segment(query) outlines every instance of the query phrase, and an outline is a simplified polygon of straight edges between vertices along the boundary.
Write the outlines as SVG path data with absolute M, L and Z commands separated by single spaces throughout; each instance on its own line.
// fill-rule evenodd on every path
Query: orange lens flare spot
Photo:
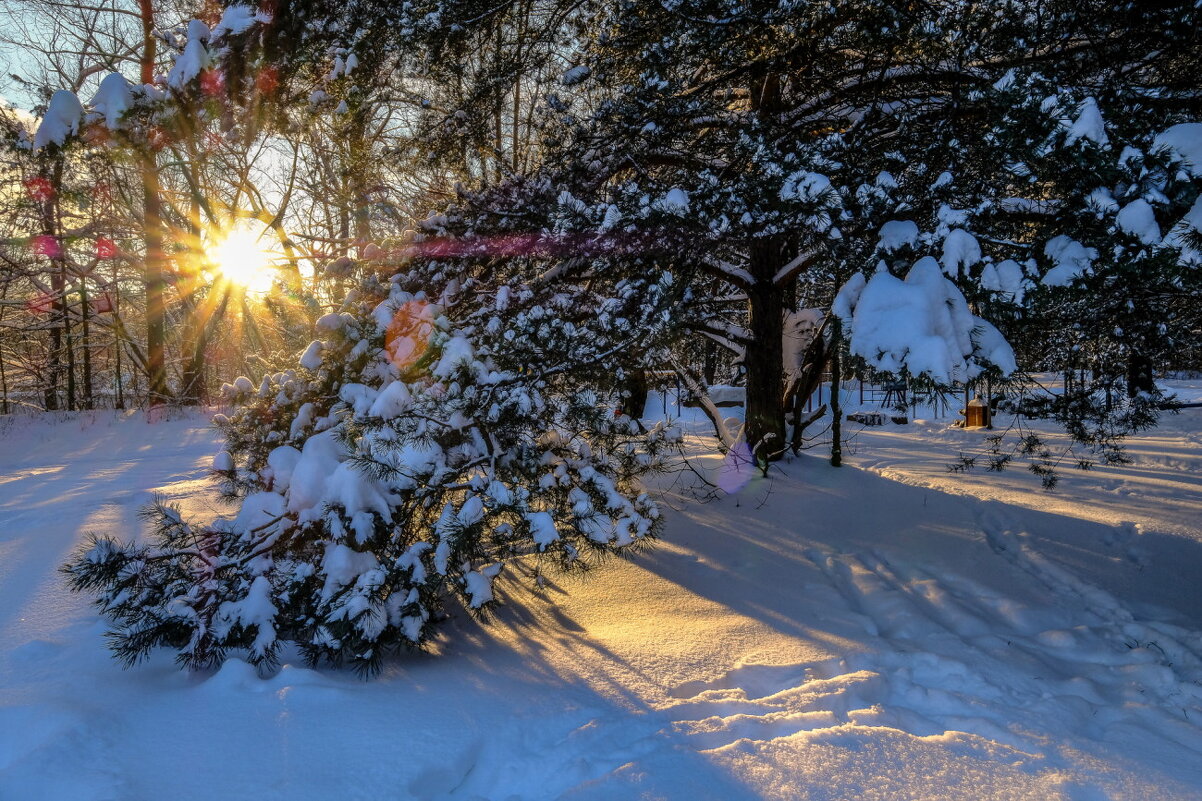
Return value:
M 428 302 L 414 299 L 403 303 L 394 314 L 385 332 L 385 348 L 393 365 L 399 370 L 403 371 L 416 364 L 429 349 L 431 337 L 434 331 L 434 310 Z

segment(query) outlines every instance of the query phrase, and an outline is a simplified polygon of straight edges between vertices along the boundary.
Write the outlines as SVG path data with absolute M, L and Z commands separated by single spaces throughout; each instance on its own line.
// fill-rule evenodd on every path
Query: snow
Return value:
M 554 523 L 554 519 L 550 513 L 540 511 L 528 513 L 526 519 L 530 526 L 534 542 L 543 550 L 549 545 L 559 539 L 559 535 Z
M 52 95 L 45 113 L 36 132 L 33 145 L 35 150 L 40 150 L 51 144 L 62 146 L 70 136 L 78 134 L 83 115 L 83 108 L 77 96 L 68 90 L 59 90 Z
M 1041 283 L 1047 286 L 1066 286 L 1079 276 L 1089 273 L 1093 262 L 1098 256 L 1096 249 L 1089 248 L 1065 235 L 1058 235 L 1045 244 L 1044 252 L 1052 261 L 1054 266 L 1044 275 Z
M 1105 128 L 1105 124 L 1096 101 L 1093 97 L 1087 97 L 1080 106 L 1077 119 L 1070 125 L 1066 139 L 1066 144 L 1070 146 L 1081 141 L 1090 141 L 1099 146 L 1106 146 L 1109 140 Z
M 204 43 L 209 39 L 209 30 L 200 20 L 190 20 L 187 29 L 187 42 L 183 51 L 177 58 L 167 78 L 167 85 L 180 92 L 205 69 L 210 65 L 210 57 Z
M 131 88 L 127 80 L 120 73 L 110 73 L 101 82 L 91 104 L 94 112 L 102 117 L 105 121 L 105 125 L 111 130 L 119 130 L 122 126 L 122 116 L 133 106 L 133 98 Z
M 249 6 L 233 5 L 226 8 L 223 12 L 220 20 L 211 33 L 212 38 L 216 39 L 228 35 L 238 35 L 248 30 L 257 22 L 255 10 Z
M 332 333 L 341 329 L 349 321 L 341 314 L 336 312 L 332 312 L 324 315 L 317 319 L 315 326 L 316 330 L 320 333 Z
M 673 188 L 667 192 L 665 196 L 657 204 L 659 208 L 666 212 L 678 215 L 682 215 L 689 211 L 690 203 L 689 194 L 680 188 Z
M 572 86 L 582 82 L 591 74 L 590 68 L 585 65 L 577 65 L 566 70 L 561 77 L 561 83 L 565 86 Z
M 802 170 L 788 176 L 780 191 L 780 198 L 784 201 L 795 200 L 804 203 L 814 203 L 832 191 L 832 184 L 828 177 L 819 173 Z
M 492 583 L 501 568 L 501 564 L 494 564 L 480 571 L 470 571 L 466 573 L 464 579 L 467 591 L 470 599 L 469 603 L 471 607 L 478 608 L 494 599 Z
M 1021 304 L 1025 293 L 1023 268 L 1018 263 L 1009 259 L 996 264 L 987 264 L 982 268 L 980 283 L 983 288 L 1003 295 L 1016 304 Z
M 471 365 L 474 357 L 471 343 L 466 337 L 456 336 L 449 339 L 445 344 L 439 360 L 430 371 L 437 378 L 450 378 L 461 365 Z
M 1193 178 L 1202 177 L 1202 122 L 1176 124 L 1155 137 L 1153 144 L 1153 149 L 1166 149 L 1187 165 Z
M 193 415 L 150 426 L 140 414 L 93 413 L 0 423 L 0 797 L 57 799 L 366 798 L 461 799 L 948 799 L 1196 799 L 1202 795 L 1202 600 L 1195 587 L 1202 564 L 1202 410 L 1186 410 L 1130 444 L 1133 465 L 1067 472 L 1058 492 L 1048 495 L 1028 472 L 950 474 L 945 466 L 957 451 L 979 449 L 987 432 L 955 430 L 937 422 L 859 430 L 838 471 L 814 454 L 746 478 L 742 492 L 703 503 L 673 475 L 660 490 L 673 494 L 664 539 L 655 549 L 603 565 L 591 579 L 569 581 L 518 562 L 495 578 L 479 565 L 464 578 L 509 603 L 484 624 L 458 609 L 438 655 L 395 658 L 369 683 L 347 672 L 307 670 L 286 650 L 279 670 L 261 677 L 235 653 L 217 672 L 181 674 L 166 653 L 125 671 L 105 651 L 102 627 L 85 597 L 66 594 L 54 570 L 89 530 L 135 531 L 138 507 L 159 492 L 191 516 L 222 511 L 204 478 L 218 444 L 205 418 Z M 345 545 L 329 545 L 327 568 L 342 587 L 370 581 L 373 563 Z M 685 409 L 693 465 L 712 478 L 722 466 L 698 413 Z M 268 596 L 253 584 L 228 615 L 248 624 L 271 625 Z M 1182 397 L 1202 397 L 1202 382 L 1175 382 Z M 655 395 L 648 406 L 667 409 L 670 400 Z
M 799 374 L 804 364 L 804 356 L 822 325 L 824 317 L 822 310 L 814 308 L 805 308 L 795 311 L 786 311 L 783 325 L 782 340 L 782 360 L 787 379 L 791 379 Z M 712 400 L 716 403 L 723 403 L 714 394 L 714 389 L 712 386 L 709 393 Z
M 212 464 L 212 469 L 216 471 L 228 472 L 234 468 L 234 463 L 232 455 L 227 450 L 221 450 L 214 456 Z
M 919 235 L 919 229 L 916 223 L 906 220 L 893 220 L 885 223 L 880 229 L 877 250 L 892 252 L 907 246 L 913 246 L 917 243 Z
M 345 457 L 345 451 L 338 442 L 333 431 L 328 431 L 309 437 L 305 442 L 300 457 L 293 468 L 289 485 L 288 498 L 288 511 L 297 512 L 315 508 L 324 500 L 327 480 L 333 474 Z
M 941 260 L 944 272 L 950 276 L 957 277 L 962 273 L 967 274 L 969 268 L 980 262 L 982 255 L 980 245 L 973 235 L 962 229 L 953 229 L 948 234 L 944 242 Z
M 1119 205 L 1109 188 L 1101 187 L 1092 192 L 1087 200 L 1090 207 L 1094 209 L 1100 214 L 1112 213 L 1119 210 Z
M 274 619 L 277 611 L 271 600 L 271 586 L 269 580 L 261 574 L 253 580 L 245 597 L 235 602 L 227 602 L 222 604 L 218 614 L 219 624 L 230 625 L 238 624 L 243 626 L 256 628 L 256 636 L 251 651 L 262 654 L 275 638 Z
M 1191 232 L 1196 236 L 1202 231 L 1202 196 L 1198 197 L 1180 221 L 1171 228 L 1164 240 L 1165 245 L 1180 249 L 1181 259 L 1184 263 L 1196 265 L 1202 263 L 1202 253 L 1189 246 L 1188 237 Z
M 1154 211 L 1149 203 L 1141 198 L 1133 201 L 1122 208 L 1116 216 L 1116 224 L 1119 229 L 1133 236 L 1141 242 L 1148 245 L 1158 245 L 1161 241 L 1161 230 L 1156 221 Z
M 745 402 L 746 394 L 746 389 L 743 387 L 727 385 L 713 385 L 708 387 L 706 393 L 714 404 L 719 405 L 728 405 L 741 404 Z
M 904 282 L 885 271 L 878 271 L 869 279 L 853 304 L 847 286 L 858 286 L 860 279 L 849 282 L 836 300 L 836 309 L 852 311 L 844 320 L 851 353 L 861 356 L 876 370 L 897 374 L 925 375 L 940 383 L 967 380 L 979 374 L 984 363 L 996 364 L 1005 374 L 1015 369 L 1013 352 L 993 326 L 972 314 L 962 294 L 941 272 L 939 264 L 932 257 L 925 257 L 912 266 Z
M 322 354 L 325 348 L 321 341 L 313 340 L 306 348 L 299 360 L 300 366 L 311 371 L 316 371 L 321 367 L 322 361 Z
M 369 416 L 390 419 L 394 418 L 401 414 L 411 405 L 412 397 L 406 384 L 401 381 L 394 381 L 382 389 L 373 403 L 369 411 Z
M 281 493 L 285 492 L 290 486 L 292 476 L 301 457 L 301 451 L 289 445 L 284 445 L 273 449 L 268 456 L 268 466 L 271 471 L 273 486 L 274 490 Z

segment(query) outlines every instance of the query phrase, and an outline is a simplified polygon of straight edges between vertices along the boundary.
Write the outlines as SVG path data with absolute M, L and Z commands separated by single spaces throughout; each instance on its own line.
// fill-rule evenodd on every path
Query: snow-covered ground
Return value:
M 138 507 L 160 492 L 197 516 L 224 512 L 204 478 L 218 443 L 200 416 L 149 425 L 142 416 L 97 413 L 44 421 L 17 420 L 0 429 L 0 799 L 629 799 L 1202 799 L 1202 408 L 1167 417 L 1163 428 L 1131 441 L 1132 465 L 1081 472 L 1065 467 L 1058 491 L 1048 495 L 1021 465 L 1001 474 L 946 471 L 958 452 L 979 449 L 983 432 L 947 429 L 947 420 L 849 430 L 849 467 L 833 470 L 813 451 L 730 495 L 705 501 L 692 472 L 662 477 L 670 524 L 658 548 L 580 579 L 537 587 L 529 576 L 511 572 L 506 609 L 488 626 L 457 617 L 440 654 L 396 660 L 374 681 L 290 664 L 266 679 L 235 658 L 214 674 L 181 674 L 165 654 L 125 671 L 107 655 L 101 623 L 85 598 L 68 594 L 55 570 L 86 531 L 136 531 Z M 694 466 L 716 476 L 723 460 L 694 438 Z

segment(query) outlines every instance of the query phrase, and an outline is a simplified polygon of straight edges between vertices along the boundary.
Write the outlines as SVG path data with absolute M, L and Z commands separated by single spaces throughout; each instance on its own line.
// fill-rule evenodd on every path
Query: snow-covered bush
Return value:
M 372 279 L 350 297 L 343 310 L 317 320 L 318 339 L 304 351 L 296 368 L 263 378 L 257 386 L 243 377 L 226 388 L 238 411 L 216 420 L 228 442 L 213 464 L 226 492 L 241 504 L 237 515 L 199 526 L 162 503 L 147 511 L 155 530 L 149 541 L 122 543 L 110 536 L 93 538 L 64 569 L 74 589 L 95 592 L 117 656 L 131 664 L 159 645 L 173 649 L 186 668 L 218 664 L 230 649 L 244 650 L 250 662 L 270 667 L 284 643 L 295 643 L 311 663 L 347 663 L 371 673 L 389 651 L 427 646 L 443 617 L 444 603 L 452 596 L 477 613 L 497 603 L 493 585 L 509 561 L 525 556 L 564 569 L 586 569 L 601 556 L 636 548 L 656 536 L 661 514 L 638 482 L 676 435 L 660 426 L 642 435 L 603 392 L 623 353 L 655 331 L 667 279 L 611 285 L 609 294 L 546 283 L 498 285 L 430 261 L 384 284 Z

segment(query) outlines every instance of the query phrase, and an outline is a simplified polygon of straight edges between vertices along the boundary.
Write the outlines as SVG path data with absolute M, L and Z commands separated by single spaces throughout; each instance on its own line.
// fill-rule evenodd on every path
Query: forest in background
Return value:
M 1147 410 L 1117 400 L 1157 396 L 1155 373 L 1199 369 L 1198 176 L 1198 10 L 1188 3 L 694 3 L 484 2 L 192 4 L 7 0 L 2 10 L 5 69 L 0 220 L 0 411 L 215 403 L 223 384 L 243 375 L 258 379 L 295 363 L 321 315 L 342 309 L 352 288 L 441 258 L 482 288 L 552 276 L 561 284 L 667 275 L 670 331 L 634 337 L 612 363 L 616 393 L 638 398 L 648 379 L 671 373 L 699 397 L 715 382 L 745 385 L 750 447 L 772 456 L 800 443 L 806 420 L 800 408 L 824 373 L 913 382 L 930 392 L 1003 379 L 970 331 L 987 319 L 1017 351 L 1019 371 L 1061 371 L 1074 391 L 1048 403 L 1084 436 L 1081 419 L 1119 415 L 1117 430 L 1147 422 Z M 950 354 L 924 354 L 919 338 L 947 338 L 920 299 L 899 315 L 878 308 L 880 336 L 852 332 L 852 303 L 829 315 L 840 288 L 883 269 L 900 279 L 929 255 L 971 308 Z M 60 89 L 83 100 L 78 112 L 53 104 Z M 38 128 L 64 114 L 64 132 Z M 733 445 L 715 412 L 716 434 Z

